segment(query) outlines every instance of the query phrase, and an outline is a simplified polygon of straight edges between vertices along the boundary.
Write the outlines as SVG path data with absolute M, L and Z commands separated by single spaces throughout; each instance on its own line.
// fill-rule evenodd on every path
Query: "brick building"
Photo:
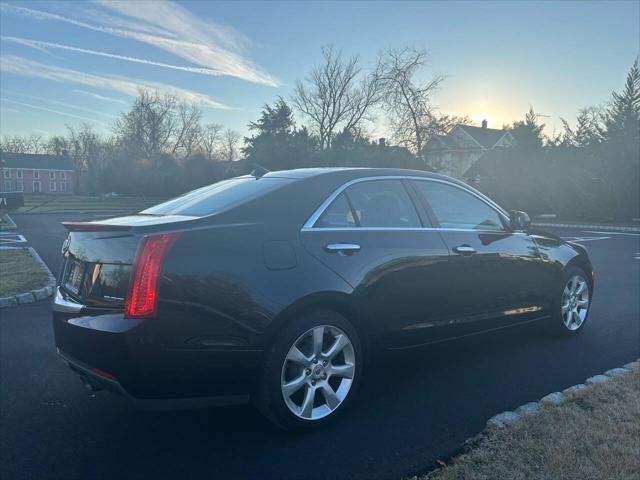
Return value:
M 75 181 L 72 160 L 65 155 L 31 154 L 10 153 L 0 152 L 0 192 L 22 192 L 26 194 L 36 193 L 53 194 L 74 194 Z

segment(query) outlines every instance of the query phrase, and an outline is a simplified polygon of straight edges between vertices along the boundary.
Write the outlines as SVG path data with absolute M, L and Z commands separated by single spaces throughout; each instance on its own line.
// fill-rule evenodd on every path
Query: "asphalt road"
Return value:
M 90 395 L 55 354 L 48 302 L 0 310 L 0 477 L 4 479 L 200 478 L 332 478 L 400 479 L 431 467 L 437 458 L 446 458 L 468 438 L 481 431 L 488 417 L 583 381 L 588 377 L 639 358 L 640 350 L 640 236 L 553 229 L 563 237 L 579 237 L 589 249 L 597 273 L 595 297 L 589 322 L 578 338 L 567 340 L 547 337 L 539 328 L 524 327 L 409 352 L 388 354 L 376 362 L 365 375 L 358 400 L 338 422 L 321 431 L 305 434 L 287 434 L 276 429 L 249 406 L 157 414 L 135 410 L 123 399 L 105 392 Z M 84 219 L 83 215 L 15 215 L 20 232 L 35 248 L 56 275 L 65 232 L 59 224 L 62 219 Z

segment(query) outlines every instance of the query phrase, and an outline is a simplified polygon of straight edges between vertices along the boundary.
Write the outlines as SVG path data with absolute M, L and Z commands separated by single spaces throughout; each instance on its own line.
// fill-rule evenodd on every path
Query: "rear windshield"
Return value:
M 155 215 L 173 215 L 204 216 L 213 214 L 242 203 L 265 194 L 293 181 L 292 179 L 272 177 L 254 178 L 256 177 L 239 177 L 220 182 L 192 191 L 168 201 L 149 208 L 139 213 Z

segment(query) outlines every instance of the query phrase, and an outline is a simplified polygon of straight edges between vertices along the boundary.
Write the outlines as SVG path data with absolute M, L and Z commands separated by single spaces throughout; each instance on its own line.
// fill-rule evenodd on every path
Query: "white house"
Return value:
M 488 151 L 498 148 L 507 148 L 516 144 L 515 139 L 509 130 L 487 128 L 487 120 L 483 120 L 481 127 L 457 124 L 445 135 L 432 136 L 426 147 L 425 157 L 428 164 L 437 167 L 440 173 L 458 178 L 462 178 L 465 173 L 478 159 Z

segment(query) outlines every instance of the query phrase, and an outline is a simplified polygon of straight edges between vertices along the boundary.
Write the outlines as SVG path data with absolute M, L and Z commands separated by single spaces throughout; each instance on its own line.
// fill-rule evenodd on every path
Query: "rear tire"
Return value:
M 361 344 L 356 331 L 347 319 L 335 312 L 328 310 L 313 310 L 291 320 L 278 334 L 271 347 L 267 350 L 255 400 L 256 406 L 266 417 L 285 430 L 306 430 L 318 428 L 332 420 L 343 411 L 355 395 L 363 369 L 363 358 Z
M 553 311 L 548 330 L 552 334 L 558 336 L 569 337 L 574 336 L 581 332 L 585 325 L 591 308 L 592 292 L 593 287 L 586 272 L 580 268 L 573 266 L 569 266 L 563 272 L 558 287 L 558 292 L 554 300 Z

